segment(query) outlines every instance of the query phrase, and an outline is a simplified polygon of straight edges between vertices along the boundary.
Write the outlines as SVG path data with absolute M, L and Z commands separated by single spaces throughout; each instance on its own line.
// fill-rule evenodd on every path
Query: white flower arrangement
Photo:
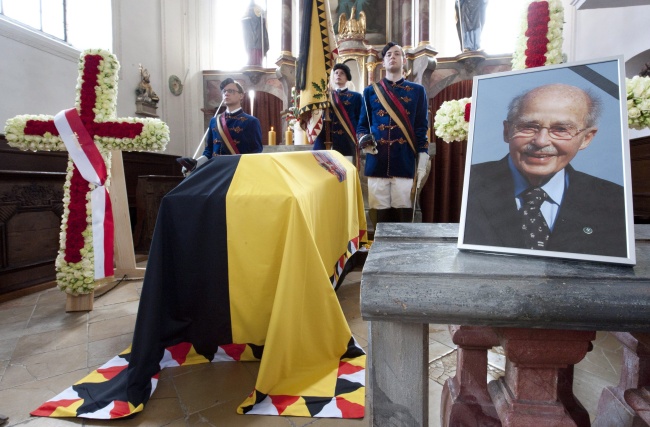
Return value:
M 563 62 L 562 46 L 563 40 L 564 9 L 560 0 L 534 0 L 529 3 L 522 15 L 521 29 L 512 58 L 512 70 L 520 70 L 539 66 L 559 64 Z
M 90 49 L 81 53 L 79 64 L 79 76 L 76 89 L 75 106 L 82 120 L 101 128 L 104 135 L 116 134 L 120 137 L 93 135 L 94 140 L 102 156 L 109 174 L 104 185 L 110 186 L 110 150 L 143 151 L 163 151 L 169 140 L 169 127 L 159 119 L 139 118 L 128 118 L 116 119 L 116 109 L 119 63 L 114 55 L 103 49 Z M 58 288 L 72 295 L 88 294 L 93 291 L 96 285 L 94 263 L 91 193 L 95 186 L 80 177 L 71 158 L 69 158 L 63 199 L 64 209 L 61 225 L 60 248 L 55 264 Z M 39 115 L 21 115 L 7 120 L 5 127 L 6 138 L 10 146 L 29 151 L 66 151 L 65 144 L 58 135 L 51 116 Z M 141 124 L 143 129 L 135 127 L 128 125 Z M 95 85 L 84 84 L 87 79 Z M 73 225 L 74 232 L 68 230 Z
M 458 100 L 444 101 L 437 111 L 434 120 L 435 134 L 446 142 L 461 141 L 467 140 L 469 125 L 469 121 L 465 119 L 467 115 L 466 113 L 467 105 L 471 102 L 471 98 L 465 98 Z
M 636 76 L 631 79 L 626 78 L 627 103 L 628 115 L 628 127 L 635 129 L 639 129 L 650 128 L 650 77 L 644 77 Z

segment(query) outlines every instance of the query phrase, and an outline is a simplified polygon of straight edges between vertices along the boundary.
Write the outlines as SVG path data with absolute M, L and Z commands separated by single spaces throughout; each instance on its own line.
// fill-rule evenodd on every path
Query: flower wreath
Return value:
M 650 77 L 644 77 L 636 76 L 631 79 L 626 78 L 627 101 L 628 117 L 628 127 L 639 130 L 646 128 L 650 128 Z
M 110 182 L 110 150 L 163 151 L 169 139 L 169 127 L 159 119 L 139 118 L 127 118 L 115 119 L 119 63 L 116 57 L 106 50 L 90 49 L 81 53 L 79 65 L 79 74 L 76 90 L 75 108 L 83 125 L 90 133 L 105 165 L 107 174 L 103 185 L 108 186 Z M 63 201 L 64 209 L 61 225 L 60 246 L 55 265 L 58 288 L 72 295 L 92 293 L 98 279 L 95 267 L 95 254 L 93 244 L 93 233 L 91 193 L 97 186 L 84 178 L 69 156 Z M 65 151 L 66 147 L 51 116 L 39 115 L 22 115 L 7 120 L 5 127 L 6 138 L 10 146 L 23 150 L 40 151 Z M 112 268 L 112 246 L 108 262 Z

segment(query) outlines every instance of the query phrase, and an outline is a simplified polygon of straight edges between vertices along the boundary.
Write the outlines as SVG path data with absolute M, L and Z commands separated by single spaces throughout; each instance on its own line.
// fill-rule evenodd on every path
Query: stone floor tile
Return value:
M 9 361 L 12 356 L 18 342 L 20 338 L 14 337 L 15 338 L 3 339 L 0 338 L 0 361 Z
M 443 386 L 437 382 L 430 379 L 429 382 L 429 427 L 440 427 L 440 405 Z
M 4 375 L 6 369 L 10 362 L 9 360 L 1 360 L 0 363 L 0 382 L 1 382 Z
M 84 375 L 82 372 L 77 371 L 39 381 L 34 381 L 6 390 L 0 390 L 0 412 L 9 416 L 10 420 L 9 425 L 15 425 L 32 418 L 34 419 L 28 425 L 35 426 L 40 425 L 55 426 L 66 425 L 63 419 L 50 419 L 60 423 L 49 424 L 45 421 L 49 419 L 38 417 L 34 418 L 29 413 L 70 386 Z M 80 425 L 82 420 L 74 420 Z M 76 423 L 66 423 L 72 425 Z
M 13 308 L 25 306 L 32 307 L 32 309 L 40 297 L 41 293 L 36 293 L 24 296 L 11 300 L 0 303 L 0 311 L 5 308 Z
M 99 341 L 133 332 L 135 327 L 136 318 L 136 314 L 127 315 L 113 318 L 107 318 L 98 322 L 90 323 L 88 332 L 89 342 Z
M 454 350 L 444 355 L 443 355 L 436 359 L 431 361 L 429 365 L 429 378 L 441 385 L 449 378 L 454 376 L 456 371 L 457 350 Z
M 448 330 L 446 327 L 444 329 L 436 330 L 432 332 L 430 326 L 429 338 L 429 342 L 436 341 L 445 345 L 452 348 L 456 347 L 452 340 Z
M 13 359 L 7 368 L 0 384 L 0 389 L 5 389 L 60 375 L 78 370 L 86 367 L 87 354 L 86 345 L 84 344 L 40 354 L 27 356 Z
M 38 354 L 80 345 L 88 343 L 88 326 L 83 323 L 68 329 L 65 329 L 26 335 L 19 339 L 12 356 L 14 359 Z
M 440 357 L 444 356 L 453 351 L 455 351 L 455 348 L 450 347 L 437 341 L 432 341 L 429 345 L 429 361 L 430 363 L 435 360 L 440 358 Z
M 129 301 L 121 303 L 116 303 L 101 306 L 95 305 L 93 309 L 89 314 L 89 322 L 90 324 L 102 321 L 128 316 L 137 315 L 139 301 Z
M 121 304 L 127 302 L 139 302 L 141 285 L 142 281 L 124 281 L 106 293 L 94 299 L 94 309 L 100 308 L 117 304 Z
M 86 312 L 75 312 L 67 313 L 65 310 L 65 299 L 58 303 L 53 303 L 41 304 L 39 300 L 28 323 L 25 333 L 34 334 L 39 333 L 73 328 L 87 323 L 88 315 Z
M 237 414 L 236 409 L 239 403 L 234 400 L 210 407 L 195 414 L 191 414 L 188 421 L 188 425 L 193 426 L 201 426 L 210 427 L 217 426 L 240 427 L 295 427 L 297 424 L 292 424 L 291 419 L 286 417 L 255 415 L 243 415 Z
M 620 372 L 623 360 L 623 346 L 612 334 L 604 334 L 598 333 L 595 341 L 593 350 L 587 353 L 584 359 L 575 366 L 575 370 L 584 371 L 600 377 L 609 382 L 617 384 L 620 377 Z
M 114 337 L 107 338 L 103 340 L 96 341 L 88 343 L 88 358 L 86 364 L 88 366 L 102 365 L 106 362 L 127 349 L 131 345 L 133 338 L 133 333 L 128 333 Z
M 223 362 L 221 363 L 208 363 L 200 365 L 203 369 L 195 370 L 186 374 L 174 376 L 173 380 L 181 403 L 188 413 L 191 414 L 234 399 L 239 406 L 253 390 L 256 382 L 247 369 L 238 362 Z

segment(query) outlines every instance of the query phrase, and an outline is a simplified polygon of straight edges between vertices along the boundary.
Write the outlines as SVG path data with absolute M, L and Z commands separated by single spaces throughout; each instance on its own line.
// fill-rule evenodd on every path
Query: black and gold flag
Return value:
M 334 55 L 336 51 L 336 39 L 332 29 L 329 2 L 325 0 L 303 0 L 303 11 L 300 36 L 300 48 L 296 72 L 296 83 L 300 93 L 300 109 L 299 109 L 301 124 L 306 127 L 309 143 L 313 144 L 322 129 L 325 110 L 330 106 L 328 83 L 329 75 L 334 63 Z
M 31 413 L 37 416 L 94 418 L 103 419 L 120 418 L 141 412 L 155 388 L 162 368 L 221 361 L 261 361 L 255 388 L 239 408 L 238 413 L 319 417 L 360 418 L 364 415 L 366 354 L 353 338 L 333 288 L 343 265 L 365 239 L 366 222 L 357 170 L 336 151 L 219 156 L 204 165 L 163 198 L 150 250 L 133 339 L 131 347 Z

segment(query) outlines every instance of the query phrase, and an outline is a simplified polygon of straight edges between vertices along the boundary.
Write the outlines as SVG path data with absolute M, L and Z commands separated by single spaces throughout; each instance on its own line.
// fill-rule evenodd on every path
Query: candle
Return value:
M 276 145 L 276 132 L 274 131 L 272 126 L 271 125 L 271 129 L 268 133 L 268 145 Z
M 292 145 L 293 143 L 293 133 L 290 127 L 289 126 L 287 130 L 285 133 L 285 144 L 288 145 Z

